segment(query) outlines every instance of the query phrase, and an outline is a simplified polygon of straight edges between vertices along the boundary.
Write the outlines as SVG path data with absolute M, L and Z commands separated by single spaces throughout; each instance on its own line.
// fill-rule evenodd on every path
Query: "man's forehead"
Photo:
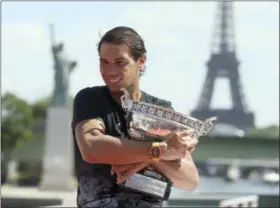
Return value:
M 100 57 L 104 57 L 105 58 L 109 56 L 110 57 L 114 56 L 114 58 L 125 58 L 129 56 L 130 52 L 130 51 L 129 47 L 125 44 L 118 44 L 103 43 L 100 48 Z

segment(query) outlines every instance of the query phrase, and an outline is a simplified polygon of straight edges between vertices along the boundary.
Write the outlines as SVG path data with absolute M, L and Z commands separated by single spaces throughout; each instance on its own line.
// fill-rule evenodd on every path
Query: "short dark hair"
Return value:
M 107 43 L 118 44 L 127 44 L 130 49 L 131 54 L 134 60 L 136 61 L 141 57 L 145 56 L 146 59 L 146 50 L 145 46 L 144 41 L 141 37 L 134 29 L 127 27 L 123 26 L 119 26 L 112 29 L 106 32 L 103 36 L 99 42 L 97 46 L 98 48 L 98 53 L 100 53 L 101 44 L 105 42 Z M 140 76 L 144 73 L 145 69 L 145 66 L 142 70 L 141 68 Z

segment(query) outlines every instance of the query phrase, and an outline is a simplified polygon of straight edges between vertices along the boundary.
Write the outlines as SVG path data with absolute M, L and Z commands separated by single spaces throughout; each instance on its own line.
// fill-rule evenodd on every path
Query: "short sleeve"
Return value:
M 174 110 L 174 109 L 171 102 L 170 101 L 166 101 L 162 106 L 163 107 L 168 108 L 166 109 Z
M 76 125 L 82 121 L 89 119 L 99 118 L 103 115 L 101 115 L 100 106 L 100 102 L 95 102 L 99 99 L 98 98 L 100 95 L 95 88 L 84 88 L 78 92 L 74 99 L 73 107 L 72 124 L 71 122 L 72 129 L 75 129 Z
M 172 102 L 162 99 L 158 98 L 159 97 L 152 96 L 144 92 L 142 92 L 142 96 L 143 96 L 141 101 L 149 103 L 156 105 L 172 110 L 174 110 L 173 105 L 172 107 Z
M 172 107 L 172 102 L 161 99 L 158 99 L 156 103 L 155 104 L 162 107 L 172 110 L 174 110 L 173 105 Z

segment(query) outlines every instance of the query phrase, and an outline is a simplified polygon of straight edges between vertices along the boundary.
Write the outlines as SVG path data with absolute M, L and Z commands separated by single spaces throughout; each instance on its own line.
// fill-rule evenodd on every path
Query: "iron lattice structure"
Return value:
M 211 55 L 209 60 L 207 63 L 207 72 L 200 96 L 196 108 L 191 113 L 192 116 L 202 119 L 217 115 L 219 122 L 233 125 L 246 131 L 247 130 L 255 127 L 254 114 L 248 110 L 248 107 L 245 100 L 240 79 L 239 68 L 240 63 L 239 62 L 236 55 L 236 46 L 234 30 L 233 2 L 227 2 L 223 1 L 218 3 L 218 11 L 216 14 L 216 20 L 212 40 Z M 210 106 L 214 90 L 215 81 L 221 78 L 225 78 L 229 80 L 232 105 L 232 109 L 211 109 Z

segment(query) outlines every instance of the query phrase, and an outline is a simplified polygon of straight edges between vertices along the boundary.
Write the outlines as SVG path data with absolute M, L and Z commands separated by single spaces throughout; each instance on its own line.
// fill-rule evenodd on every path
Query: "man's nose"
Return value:
M 111 77 L 116 76 L 119 74 L 119 70 L 118 70 L 115 68 L 111 68 L 106 71 L 107 76 L 113 76 Z
M 107 66 L 105 71 L 107 75 L 118 75 L 120 72 L 122 70 L 117 67 L 113 65 L 109 65 L 111 66 Z

